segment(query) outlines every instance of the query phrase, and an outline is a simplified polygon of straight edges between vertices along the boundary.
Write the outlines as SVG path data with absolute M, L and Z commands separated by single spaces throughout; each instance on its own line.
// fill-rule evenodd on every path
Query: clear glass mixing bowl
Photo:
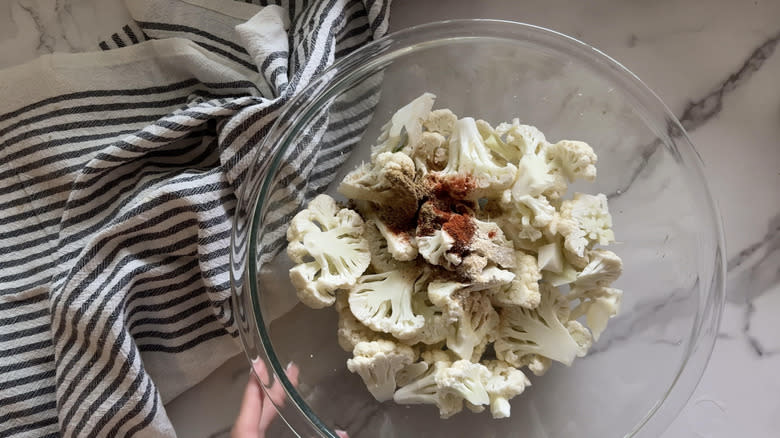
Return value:
M 658 98 L 627 69 L 594 48 L 556 32 L 529 25 L 503 21 L 467 20 L 435 23 L 404 30 L 355 51 L 322 74 L 286 106 L 261 148 L 272 152 L 254 161 L 239 199 L 232 245 L 234 311 L 246 352 L 252 361 L 264 361 L 287 394 L 275 402 L 284 420 L 298 435 L 335 437 L 335 428 L 346 430 L 352 437 L 468 436 L 491 437 L 582 437 L 659 436 L 682 408 L 698 383 L 713 347 L 723 301 L 723 240 L 719 218 L 703 177 L 700 159 L 677 120 Z M 433 406 L 403 406 L 375 401 L 357 376 L 346 369 L 347 354 L 337 346 L 337 315 L 333 309 L 312 310 L 299 303 L 286 274 L 291 265 L 283 249 L 287 222 L 317 193 L 326 192 L 338 198 L 335 188 L 344 174 L 369 156 L 369 149 L 393 111 L 426 91 L 437 94 L 436 108 L 450 108 L 458 115 L 479 117 L 494 123 L 517 118 L 542 130 L 550 140 L 577 139 L 591 143 L 599 157 L 597 181 L 587 187 L 575 186 L 569 190 L 608 193 L 618 244 L 612 249 L 623 258 L 626 270 L 615 286 L 624 290 L 623 308 L 588 355 L 569 368 L 557 365 L 513 401 L 511 419 L 493 420 L 488 413 L 464 412 L 444 421 Z M 301 369 L 296 387 L 284 372 L 289 361 Z

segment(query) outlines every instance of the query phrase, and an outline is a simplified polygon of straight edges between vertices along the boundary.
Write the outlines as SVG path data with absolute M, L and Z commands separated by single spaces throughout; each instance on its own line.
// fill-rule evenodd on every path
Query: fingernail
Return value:
M 292 361 L 288 363 L 285 368 L 285 371 L 289 371 L 294 364 Z

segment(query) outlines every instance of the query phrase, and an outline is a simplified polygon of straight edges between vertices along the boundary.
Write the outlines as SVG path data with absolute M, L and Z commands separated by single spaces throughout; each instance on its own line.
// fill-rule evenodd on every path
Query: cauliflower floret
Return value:
M 541 298 L 539 290 L 539 280 L 541 280 L 542 276 L 537 265 L 536 258 L 517 250 L 516 255 L 517 264 L 514 270 L 515 278 L 507 285 L 493 289 L 490 296 L 492 304 L 497 307 L 512 306 L 521 306 L 530 309 L 536 308 L 539 304 Z
M 544 375 L 551 366 L 553 362 L 548 358 L 535 354 L 529 354 L 520 358 L 521 366 L 525 366 L 536 376 L 540 376 Z
M 578 179 L 580 179 L 591 182 L 595 180 L 597 172 L 596 167 L 597 157 L 594 151 L 587 143 L 579 141 L 562 140 L 552 145 L 550 145 L 544 150 L 546 159 L 553 173 L 564 177 L 570 183 Z
M 372 149 L 372 160 L 378 155 L 384 152 L 396 152 L 408 145 L 412 145 L 416 144 L 422 134 L 422 130 L 423 122 L 428 116 L 431 111 L 436 96 L 430 93 L 424 93 L 400 109 L 394 114 L 389 122 L 383 126 L 381 135 L 378 140 L 378 145 Z
M 423 328 L 425 321 L 423 316 L 414 314 L 412 307 L 412 297 L 417 281 L 424 281 L 425 277 L 418 269 L 406 269 L 361 276 L 349 292 L 349 307 L 355 317 L 361 322 L 372 329 L 382 332 L 389 333 L 400 339 L 413 337 Z
M 515 254 L 512 242 L 506 238 L 502 229 L 496 223 L 483 221 L 475 218 L 470 218 L 475 225 L 475 232 L 468 246 L 468 250 L 474 255 L 484 258 L 487 263 L 491 263 L 506 268 L 511 268 L 516 265 Z
M 431 171 L 440 171 L 446 166 L 448 150 L 445 137 L 441 134 L 434 132 L 424 132 L 418 142 L 411 151 L 411 155 L 414 161 L 416 169 L 421 175 L 425 175 Z
M 455 124 L 449 143 L 449 153 L 447 165 L 440 173 L 445 178 L 450 175 L 471 175 L 474 179 L 475 187 L 468 195 L 473 199 L 493 196 L 510 187 L 514 183 L 517 172 L 516 166 L 509 163 L 502 165 L 495 161 L 490 152 L 486 147 L 473 118 L 468 118 L 459 119 Z
M 467 402 L 474 406 L 486 405 L 490 403 L 490 398 L 486 389 L 485 384 L 490 376 L 490 372 L 487 367 L 479 363 L 473 363 L 468 360 L 458 360 L 453 363 L 436 374 L 435 381 L 440 390 L 449 393 L 453 393 Z
M 371 255 L 371 260 L 370 265 L 374 273 L 378 273 L 407 268 L 411 267 L 413 263 L 409 262 L 402 262 L 395 259 L 388 249 L 388 242 L 377 227 L 377 219 L 368 219 L 365 224 L 365 230 L 364 235 L 368 242 Z
M 568 298 L 573 301 L 579 299 L 579 304 L 571 310 L 570 319 L 577 319 L 584 315 L 586 318 L 586 323 L 592 334 L 595 341 L 599 339 L 606 327 L 610 318 L 614 317 L 619 311 L 622 299 L 622 291 L 614 288 L 599 287 L 594 289 L 582 290 L 574 289 Z
M 352 352 L 355 346 L 361 342 L 366 342 L 383 339 L 387 339 L 387 335 L 383 333 L 375 332 L 357 320 L 350 310 L 348 300 L 348 293 L 345 291 L 339 291 L 336 296 L 336 302 L 335 307 L 339 316 L 338 323 L 338 342 L 341 348 L 348 352 Z
M 490 374 L 485 383 L 485 388 L 489 396 L 491 413 L 493 418 L 508 418 L 510 415 L 510 408 L 509 400 L 524 392 L 525 388 L 531 385 L 530 380 L 526 377 L 524 373 L 503 361 L 493 360 L 484 363 Z
M 332 305 L 335 300 L 334 293 L 336 289 L 349 287 L 355 284 L 356 280 L 368 267 L 371 257 L 367 240 L 363 237 L 364 225 L 362 218 L 355 212 L 345 208 L 340 210 L 334 199 L 326 195 L 319 195 L 310 202 L 306 209 L 300 211 L 293 218 L 287 231 L 287 239 L 289 243 L 287 250 L 288 255 L 297 265 L 290 269 L 289 276 L 301 302 L 312 308 L 321 308 Z
M 413 180 L 415 175 L 414 161 L 407 155 L 401 152 L 383 152 L 374 157 L 371 164 L 365 163 L 349 173 L 345 177 L 338 187 L 338 192 L 350 199 L 371 201 L 380 205 L 391 204 L 396 205 L 400 202 L 405 202 L 408 197 L 415 198 L 415 188 Z
M 457 254 L 452 251 L 454 246 L 455 240 L 451 235 L 444 230 L 439 229 L 428 235 L 417 235 L 416 239 L 419 254 L 432 265 L 437 265 L 449 270 L 454 270 L 456 265 L 462 263 L 462 258 Z
M 525 194 L 515 199 L 508 189 L 502 194 L 501 205 L 507 213 L 501 220 L 512 241 L 517 238 L 535 241 L 543 237 L 543 233 L 550 234 L 555 234 L 555 228 L 557 224 L 555 220 L 556 210 L 543 196 L 535 198 Z
M 579 273 L 572 265 L 565 261 L 564 261 L 562 269 L 560 272 L 546 271 L 548 270 L 542 271 L 542 280 L 548 283 L 552 286 L 557 287 L 573 283 L 576 279 Z
M 499 322 L 498 314 L 492 306 L 488 295 L 479 291 L 472 291 L 468 289 L 469 285 L 455 282 L 444 282 L 432 281 L 428 287 L 428 296 L 431 302 L 445 312 L 451 327 L 446 340 L 446 346 L 462 359 L 478 361 L 489 342 L 493 341 L 494 332 Z
M 585 236 L 585 232 L 578 226 L 577 222 L 570 218 L 564 217 L 556 213 L 554 226 L 558 234 L 563 237 L 562 251 L 565 259 L 575 267 L 582 270 L 588 263 L 588 258 L 586 253 L 589 242 Z
M 456 115 L 449 109 L 439 109 L 430 112 L 423 122 L 423 126 L 426 130 L 440 134 L 444 136 L 449 136 L 452 132 L 455 124 L 458 119 Z
M 502 123 L 497 126 L 494 132 L 499 137 L 498 148 L 493 150 L 509 162 L 514 163 L 518 163 L 523 156 L 539 154 L 546 147 L 547 142 L 543 133 L 533 126 L 520 124 L 519 119 L 515 118 L 511 123 Z
M 544 158 L 535 154 L 529 154 L 522 157 L 517 164 L 518 170 L 518 177 L 511 189 L 512 197 L 517 198 L 526 195 L 536 197 L 548 191 L 561 192 L 560 182 L 550 173 L 551 171 Z M 563 186 L 563 192 L 567 188 Z
M 614 233 L 612 229 L 612 219 L 608 209 L 607 199 L 604 194 L 592 195 L 579 193 L 575 193 L 573 199 L 563 201 L 560 208 L 560 212 L 561 216 L 573 219 L 583 231 L 590 244 L 594 244 L 607 245 L 615 240 Z
M 445 340 L 449 329 L 448 318 L 444 311 L 433 304 L 428 297 L 427 287 L 427 283 L 418 280 L 412 300 L 412 309 L 415 315 L 421 315 L 424 319 L 424 324 L 421 330 L 417 334 L 410 338 L 403 339 L 402 341 L 411 345 L 419 343 L 430 345 L 438 343 Z
M 575 357 L 581 357 L 585 355 L 589 346 L 585 334 L 581 332 L 580 327 L 561 317 L 568 317 L 569 303 L 559 292 L 557 288 L 542 283 L 540 304 L 536 309 L 532 310 L 517 306 L 500 309 L 500 323 L 497 338 L 494 345 L 498 358 L 516 366 L 521 366 L 523 356 L 530 354 L 537 354 L 570 366 Z
M 563 271 L 564 259 L 560 244 L 555 242 L 542 246 L 538 249 L 537 260 L 538 267 L 540 271 L 543 270 L 549 271 L 555 273 L 560 273 Z
M 396 390 L 393 396 L 393 400 L 399 404 L 432 404 L 438 407 L 441 418 L 446 419 L 461 411 L 463 406 L 463 399 L 455 393 L 451 391 L 443 391 L 437 384 L 437 376 L 450 366 L 450 362 L 441 361 L 437 361 L 430 364 L 428 370 L 410 382 Z
M 602 249 L 589 250 L 587 254 L 589 262 L 585 268 L 579 273 L 573 285 L 578 288 L 609 287 L 622 273 L 622 261 L 613 251 Z
M 395 260 L 402 261 L 410 261 L 415 259 L 418 254 L 418 246 L 415 238 L 410 233 L 405 231 L 399 232 L 394 232 L 381 220 L 375 219 L 375 223 L 379 231 L 384 238 L 387 244 L 387 250 Z
M 359 374 L 368 389 L 377 401 L 381 402 L 392 399 L 396 386 L 396 374 L 410 364 L 417 358 L 411 347 L 386 340 L 361 342 L 356 345 L 353 351 L 353 358 L 347 359 L 347 367 L 350 372 Z

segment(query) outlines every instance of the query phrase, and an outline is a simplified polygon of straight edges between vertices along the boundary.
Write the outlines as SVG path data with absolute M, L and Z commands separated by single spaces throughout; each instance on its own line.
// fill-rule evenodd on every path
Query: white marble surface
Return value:
M 448 1 L 395 0 L 391 12 L 391 29 L 398 29 L 419 23 L 448 18 L 485 17 L 522 21 L 555 29 L 596 46 L 626 65 L 655 90 L 685 125 L 705 163 L 707 178 L 722 212 L 728 248 L 727 302 L 719 337 L 711 362 L 694 396 L 664 436 L 678 438 L 777 437 L 780 431 L 780 335 L 780 232 L 780 54 L 777 48 L 780 38 L 780 0 L 698 0 L 645 2 L 616 0 L 600 0 L 585 2 L 530 0 Z M 53 51 L 83 51 L 95 48 L 95 42 L 121 27 L 128 19 L 120 0 L 0 0 L 0 68 L 17 64 Z M 181 437 L 227 437 L 248 375 L 247 362 L 240 356 L 229 360 L 206 380 L 165 406 Z

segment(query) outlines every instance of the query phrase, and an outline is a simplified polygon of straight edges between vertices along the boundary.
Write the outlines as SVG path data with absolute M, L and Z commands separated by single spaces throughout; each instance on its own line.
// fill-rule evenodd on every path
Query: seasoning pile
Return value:
M 596 155 L 587 143 L 565 140 L 550 144 L 539 130 L 515 120 L 493 127 L 485 121 L 458 117 L 447 109 L 432 110 L 435 96 L 427 92 L 395 112 L 372 150 L 371 159 L 348 174 L 338 189 L 350 202 L 344 207 L 327 195 L 319 195 L 293 218 L 287 232 L 289 258 L 296 264 L 289 273 L 301 302 L 315 309 L 335 305 L 339 315 L 338 343 L 354 356 L 347 361 L 348 370 L 359 375 L 376 400 L 408 404 L 434 404 L 444 419 L 466 408 L 478 413 L 488 407 L 494 419 L 510 416 L 510 399 L 522 393 L 531 383 L 521 369 L 543 376 L 554 360 L 570 366 L 576 357 L 583 357 L 618 310 L 623 292 L 610 286 L 622 273 L 622 262 L 614 252 L 601 248 L 615 241 L 606 196 L 577 193 L 566 200 L 567 185 L 576 180 L 593 181 L 596 177 Z

